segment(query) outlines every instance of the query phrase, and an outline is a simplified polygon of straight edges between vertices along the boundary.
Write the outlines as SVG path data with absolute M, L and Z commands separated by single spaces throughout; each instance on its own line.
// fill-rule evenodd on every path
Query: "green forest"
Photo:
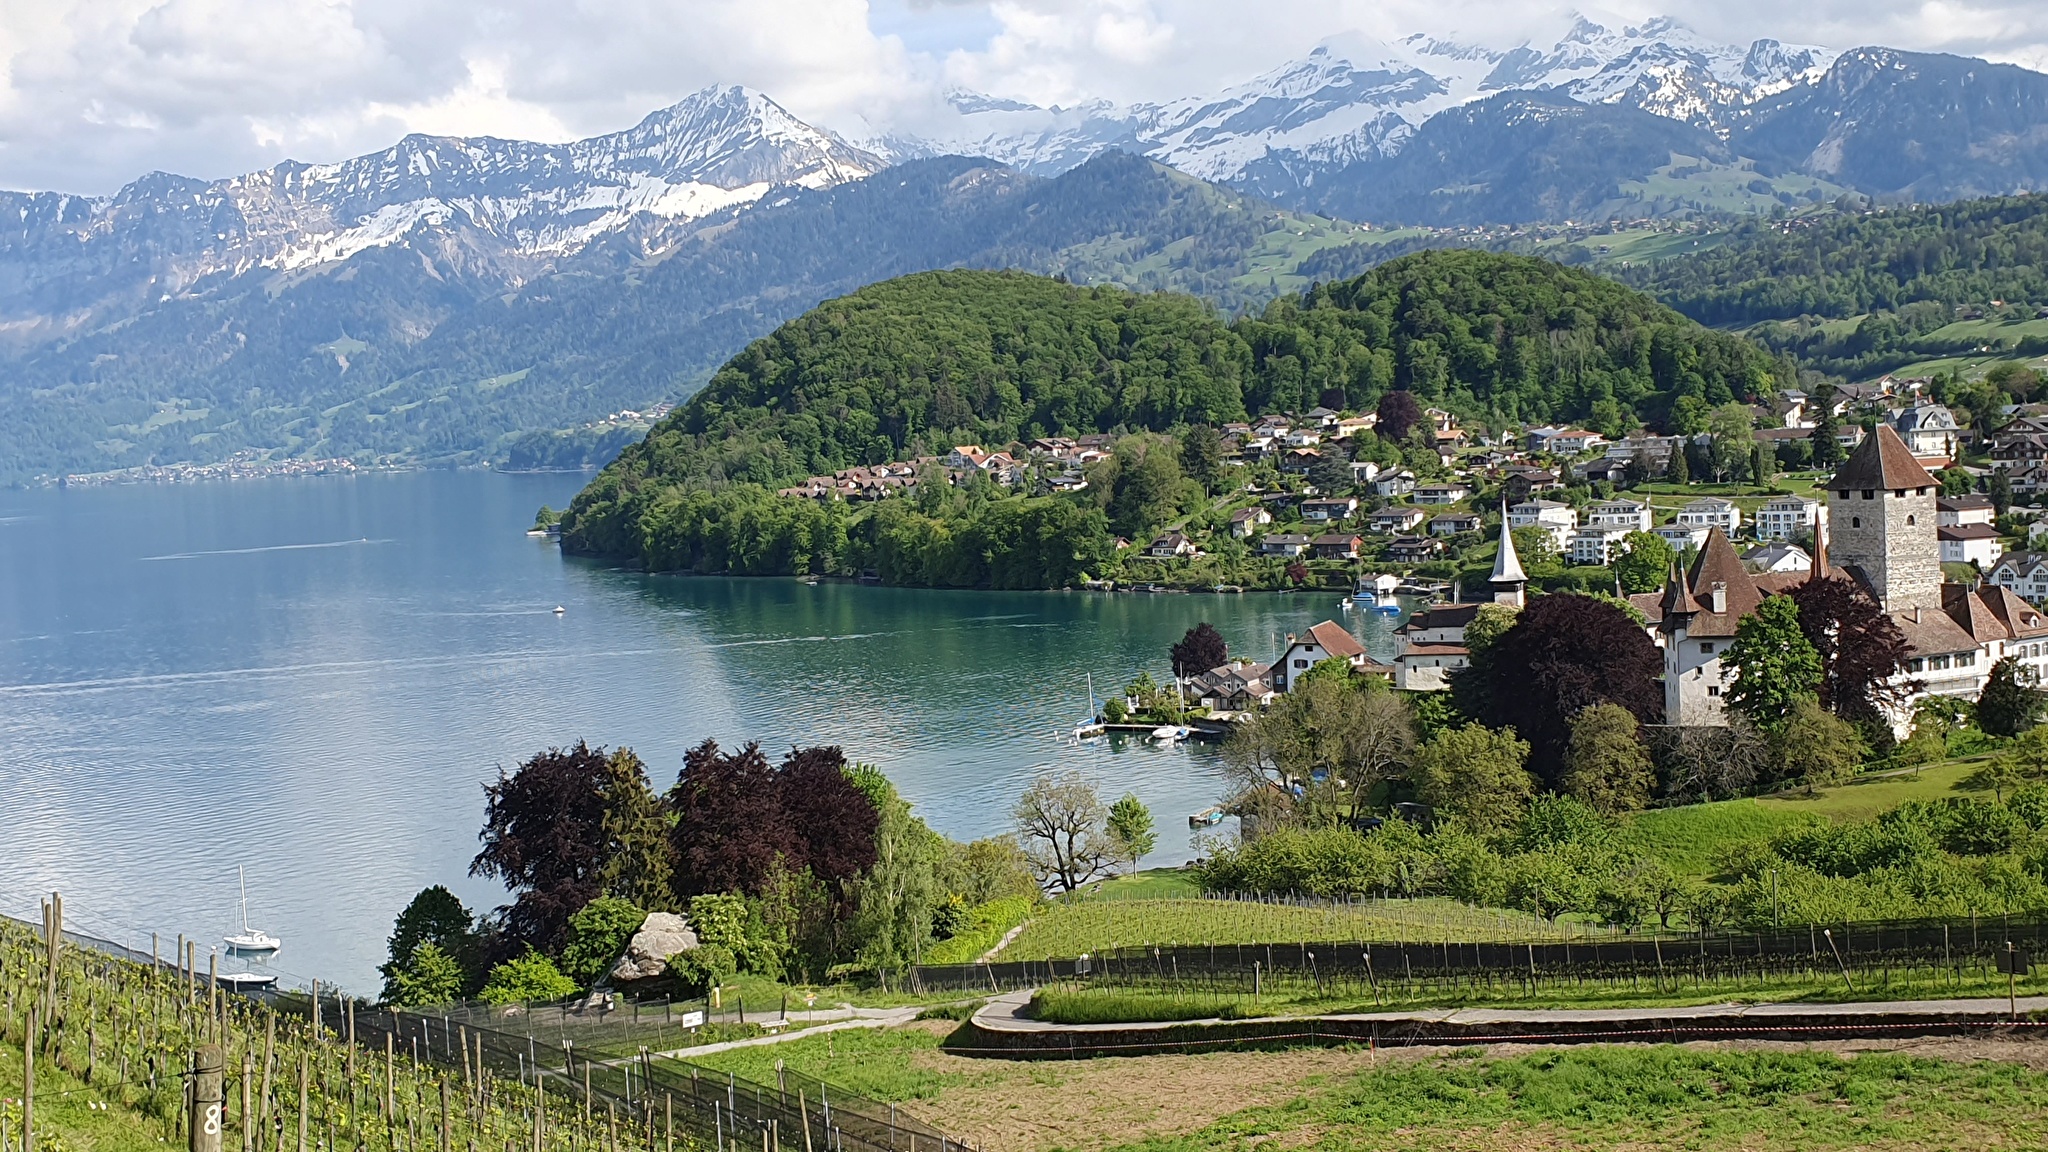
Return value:
M 1701 326 L 1614 282 L 1539 259 L 1472 251 L 1435 251 L 1404 257 L 1344 283 L 1319 285 L 1232 322 L 1195 297 L 1076 285 L 1015 272 L 931 271 L 883 282 L 822 305 L 753 344 L 722 368 L 703 391 L 627 450 L 579 496 L 562 522 L 567 549 L 639 562 L 655 570 L 749 573 L 876 573 L 892 583 L 1040 588 L 1073 581 L 1111 556 L 1110 529 L 1136 534 L 1163 521 L 1142 513 L 1185 479 L 1166 443 L 1150 447 L 1136 433 L 1169 433 L 1322 404 L 1363 410 L 1397 389 L 1482 420 L 1585 420 L 1617 428 L 1661 419 L 1688 397 L 1697 409 L 1761 395 L 1778 385 L 1773 361 L 1748 342 Z M 1095 474 L 1088 494 L 1008 496 L 975 488 L 854 510 L 774 497 L 773 489 L 837 469 L 942 454 L 954 446 L 1096 432 L 1123 434 L 1111 472 Z
M 1979 325 L 1956 327 L 1957 321 L 2028 322 L 2048 299 L 2048 197 L 2033 195 L 1868 212 L 1846 212 L 1740 223 L 1702 251 L 1618 270 L 1621 278 L 1707 325 L 1741 328 L 1771 350 L 1791 354 L 1809 369 L 1852 379 L 1872 376 L 1922 359 L 1970 353 L 1998 336 Z M 2011 351 L 2029 356 L 2048 352 L 2048 336 L 2021 332 Z

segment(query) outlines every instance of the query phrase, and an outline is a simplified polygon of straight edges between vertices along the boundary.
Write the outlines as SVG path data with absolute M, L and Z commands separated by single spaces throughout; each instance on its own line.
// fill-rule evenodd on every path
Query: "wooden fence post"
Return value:
M 204 1044 L 193 1051 L 193 1076 L 190 1096 L 191 1110 L 188 1122 L 188 1152 L 222 1152 L 222 1139 L 224 1092 L 223 1088 L 224 1072 L 223 1054 L 219 1044 Z
M 37 1009 L 32 1006 L 28 1009 L 27 1029 L 24 1039 L 24 1076 L 22 1152 L 34 1152 L 35 1123 L 34 1118 L 34 1084 L 36 1041 L 38 1025 Z

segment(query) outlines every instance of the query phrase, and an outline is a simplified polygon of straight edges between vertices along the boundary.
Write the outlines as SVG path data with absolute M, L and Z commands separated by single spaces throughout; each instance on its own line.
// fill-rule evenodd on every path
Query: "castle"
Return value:
M 1665 653 L 1665 723 L 1690 726 L 1725 723 L 1724 694 L 1733 672 L 1721 662 L 1742 621 L 1768 595 L 1788 592 L 1803 580 L 1847 575 L 1872 595 L 1905 636 L 1909 657 L 1895 679 L 1912 688 L 1891 719 L 1901 736 L 1909 729 L 1913 706 L 1921 699 L 1940 696 L 1974 699 L 1986 683 L 1991 665 L 2008 655 L 2019 659 L 2037 678 L 2048 663 L 2048 616 L 1999 585 L 1943 583 L 1937 534 L 1938 483 L 1889 425 L 1879 425 L 1825 485 L 1828 515 L 1811 572 L 1748 574 L 1728 538 L 1713 529 L 1689 572 L 1674 571 L 1650 614 Z

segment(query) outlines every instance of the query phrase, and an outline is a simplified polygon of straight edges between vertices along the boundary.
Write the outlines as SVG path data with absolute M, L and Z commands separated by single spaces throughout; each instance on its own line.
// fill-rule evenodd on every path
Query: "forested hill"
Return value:
M 1705 324 L 1746 328 L 1753 339 L 1828 374 L 1861 379 L 1926 359 L 1971 353 L 2002 344 L 2014 355 L 2048 353 L 2048 341 L 2026 326 L 2048 302 L 2048 194 L 1971 200 L 1949 205 L 1837 214 L 1739 225 L 1708 249 L 1623 270 L 1621 276 Z
M 1724 326 L 1809 316 L 1844 318 L 1929 300 L 1954 305 L 1993 301 L 2048 301 L 2048 194 L 1984 199 L 1938 206 L 1826 215 L 1782 221 L 1750 221 L 1733 228 L 1710 249 L 1624 270 L 1621 277 L 1705 324 Z
M 941 454 L 955 444 L 1001 445 L 1049 434 L 1164 431 L 1325 404 L 1364 409 L 1395 387 L 1473 415 L 1525 420 L 1586 419 L 1617 428 L 1662 419 L 1676 402 L 1705 406 L 1759 393 L 1773 383 L 1771 360 L 1741 338 L 1703 328 L 1635 291 L 1584 272 L 1537 259 L 1473 251 L 1440 251 L 1401 258 L 1348 282 L 1317 287 L 1231 323 L 1194 297 L 1078 286 L 1016 272 L 932 271 L 883 282 L 823 304 L 753 344 L 718 371 L 706 388 L 626 451 L 578 496 L 563 525 L 567 549 L 663 566 L 737 571 L 733 548 L 761 525 L 786 519 L 744 496 L 850 466 Z M 820 523 L 803 532 L 845 533 L 850 525 Z

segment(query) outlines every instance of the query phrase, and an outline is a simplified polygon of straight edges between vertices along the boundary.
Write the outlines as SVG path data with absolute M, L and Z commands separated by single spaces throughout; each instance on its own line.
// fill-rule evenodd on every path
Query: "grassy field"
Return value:
M 1040 1063 L 980 1060 L 950 1054 L 943 1045 L 951 1025 L 923 1023 L 901 1029 L 809 1037 L 780 1045 L 715 1054 L 700 1062 L 752 1078 L 771 1078 L 777 1058 L 796 1071 L 844 1084 L 968 1138 L 989 1152 L 1030 1152 L 1114 1148 L 1127 1152 L 1207 1152 L 1211 1150 L 1424 1148 L 1432 1150 L 1677 1147 L 1751 1150 L 1854 1146 L 1900 1149 L 2042 1147 L 2038 1124 L 2048 1104 L 2047 1054 L 2025 1041 L 1909 1040 L 1918 1056 L 1872 1051 L 1843 1054 L 1805 1046 L 1750 1042 L 1669 1047 L 1589 1046 L 1533 1052 L 1526 1049 L 1346 1048 L 1170 1055 Z
M 1602 934 L 1601 930 L 1568 921 L 1559 926 L 1514 910 L 1473 908 L 1443 899 L 1367 901 L 1354 905 L 1294 906 L 1193 899 L 1098 899 L 1055 903 L 1031 921 L 1018 938 L 998 955 L 1001 960 L 1045 960 L 1115 947 L 1177 944 L 1252 944 L 1307 941 L 1398 940 L 1412 941 L 1539 940 Z
M 108 1093 L 90 1088 L 50 1064 L 47 1059 L 39 1059 L 37 1067 L 36 1110 L 39 1149 L 71 1152 L 156 1152 L 178 1131 L 174 1125 L 126 1107 Z M 0 1044 L 0 1126 L 17 1141 L 21 1135 L 20 1098 L 24 1077 L 23 1055 L 19 1046 Z

